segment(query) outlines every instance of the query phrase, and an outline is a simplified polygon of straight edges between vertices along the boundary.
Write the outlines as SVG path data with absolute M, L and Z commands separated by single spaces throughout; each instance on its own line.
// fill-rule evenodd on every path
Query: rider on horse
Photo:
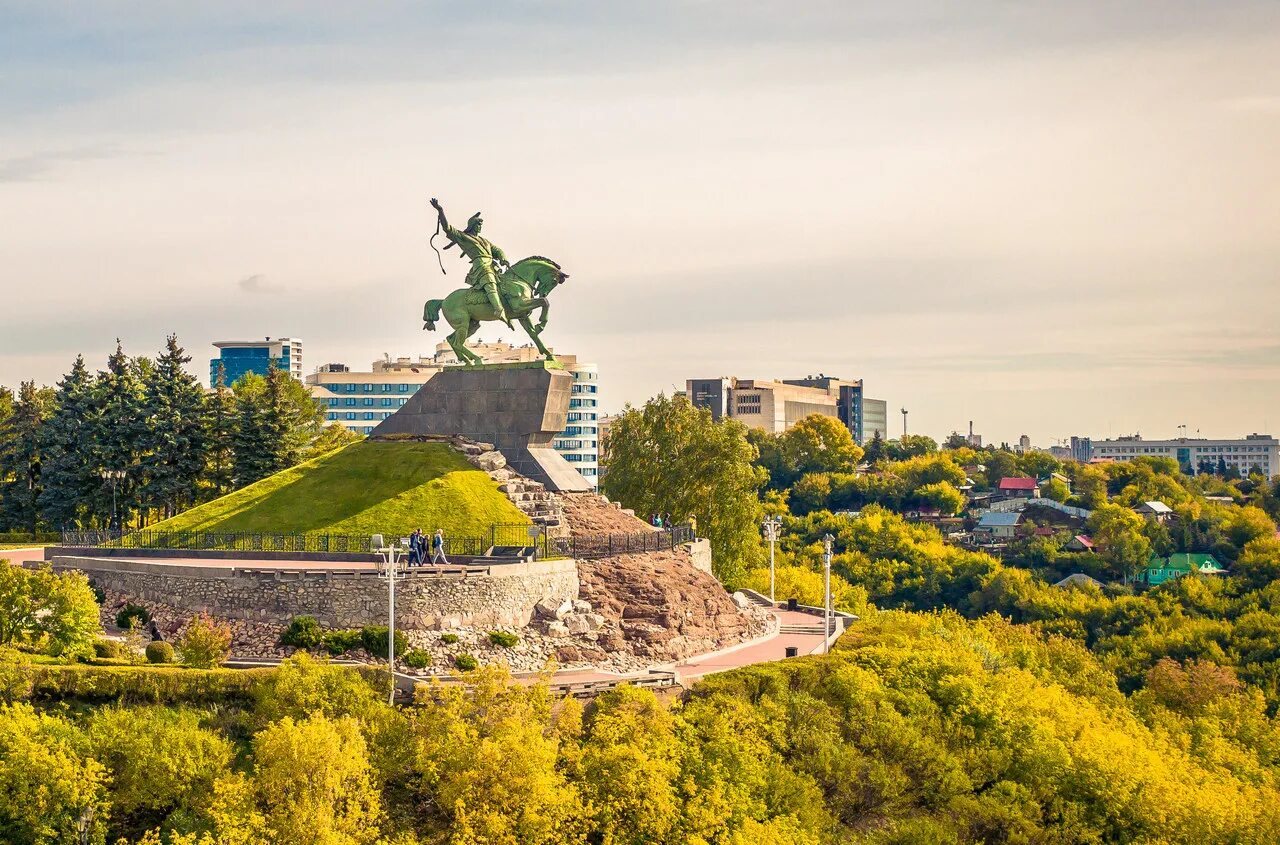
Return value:
M 465 280 L 472 290 L 483 291 L 497 318 L 502 320 L 509 328 L 513 328 L 511 321 L 498 290 L 496 263 L 509 267 L 509 261 L 501 249 L 480 235 L 483 223 L 479 211 L 470 218 L 465 229 L 460 231 L 450 226 L 438 200 L 433 198 L 431 204 L 437 211 L 441 228 L 451 242 L 457 245 L 470 261 L 472 265 Z

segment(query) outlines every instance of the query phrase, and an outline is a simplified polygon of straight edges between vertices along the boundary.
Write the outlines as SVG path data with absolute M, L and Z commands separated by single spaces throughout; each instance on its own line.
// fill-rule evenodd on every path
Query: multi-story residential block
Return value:
M 1179 438 L 1168 440 L 1145 440 L 1139 435 L 1126 436 L 1111 440 L 1095 441 L 1091 443 L 1092 460 L 1128 461 L 1138 457 L 1163 457 L 1175 459 L 1184 471 L 1192 474 L 1223 469 L 1234 469 L 1245 475 L 1257 470 L 1268 477 L 1280 474 L 1280 441 L 1270 435 L 1254 433 L 1240 439 Z
M 302 380 L 302 341 L 297 338 L 266 338 L 262 341 L 218 341 L 212 345 L 220 351 L 219 357 L 210 360 L 210 385 L 216 383 L 219 365 L 224 367 L 226 385 L 233 384 L 248 372 L 266 375 L 273 361 L 278 370 L 287 373 L 295 379 Z
M 714 419 L 734 418 L 751 428 L 760 428 L 775 434 L 785 431 L 800 420 L 813 414 L 821 414 L 838 418 L 848 427 L 856 442 L 863 444 L 878 434 L 884 439 L 888 439 L 887 402 L 866 397 L 862 380 L 846 381 L 822 375 L 778 381 L 737 379 L 732 377 L 687 380 L 685 394 L 695 405 L 708 408 Z
M 459 365 L 455 354 L 447 343 L 439 343 L 432 357 L 385 359 L 374 362 L 369 372 L 352 372 L 342 364 L 330 364 L 305 378 L 314 396 L 324 407 L 328 421 L 339 423 L 359 433 L 367 434 L 404 404 L 419 387 L 444 368 Z M 596 364 L 580 362 L 575 355 L 557 354 L 557 361 L 574 376 L 567 426 L 552 444 L 588 481 L 596 484 L 599 472 L 599 374 Z M 535 347 L 479 342 L 467 346 L 488 363 L 507 363 L 539 360 L 541 356 Z

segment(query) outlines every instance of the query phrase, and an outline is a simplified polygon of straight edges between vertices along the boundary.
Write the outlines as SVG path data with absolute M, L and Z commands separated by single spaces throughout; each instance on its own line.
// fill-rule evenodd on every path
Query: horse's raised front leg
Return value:
M 540 329 L 536 329 L 531 323 L 528 314 L 519 318 L 521 324 L 540 352 L 544 355 L 547 360 L 554 360 L 554 357 L 540 339 Z

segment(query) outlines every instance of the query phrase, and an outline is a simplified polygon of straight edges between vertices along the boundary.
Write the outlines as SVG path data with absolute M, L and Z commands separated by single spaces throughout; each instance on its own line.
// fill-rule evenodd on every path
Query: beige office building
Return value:
M 801 419 L 814 414 L 836 417 L 846 424 L 859 444 L 871 439 L 878 430 L 882 438 L 888 439 L 885 401 L 864 398 L 862 380 L 846 380 L 820 375 L 801 379 L 774 381 L 724 377 L 716 379 L 691 379 L 686 381 L 686 395 L 693 404 L 710 409 L 713 419 L 728 418 L 738 420 L 750 428 L 762 429 L 775 434 L 785 431 Z

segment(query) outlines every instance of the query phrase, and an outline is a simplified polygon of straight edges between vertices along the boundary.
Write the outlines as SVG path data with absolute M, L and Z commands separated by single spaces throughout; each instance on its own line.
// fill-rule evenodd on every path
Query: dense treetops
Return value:
M 122 528 L 162 519 L 358 438 L 336 425 L 322 430 L 323 414 L 303 384 L 272 368 L 266 377 L 248 374 L 231 387 L 220 377 L 208 393 L 185 368 L 191 359 L 171 335 L 157 358 L 130 358 L 119 345 L 100 372 L 93 375 L 80 357 L 52 390 L 24 381 L 16 395 L 0 387 L 0 530 L 35 532 L 48 529 L 109 527 L 114 512 Z

